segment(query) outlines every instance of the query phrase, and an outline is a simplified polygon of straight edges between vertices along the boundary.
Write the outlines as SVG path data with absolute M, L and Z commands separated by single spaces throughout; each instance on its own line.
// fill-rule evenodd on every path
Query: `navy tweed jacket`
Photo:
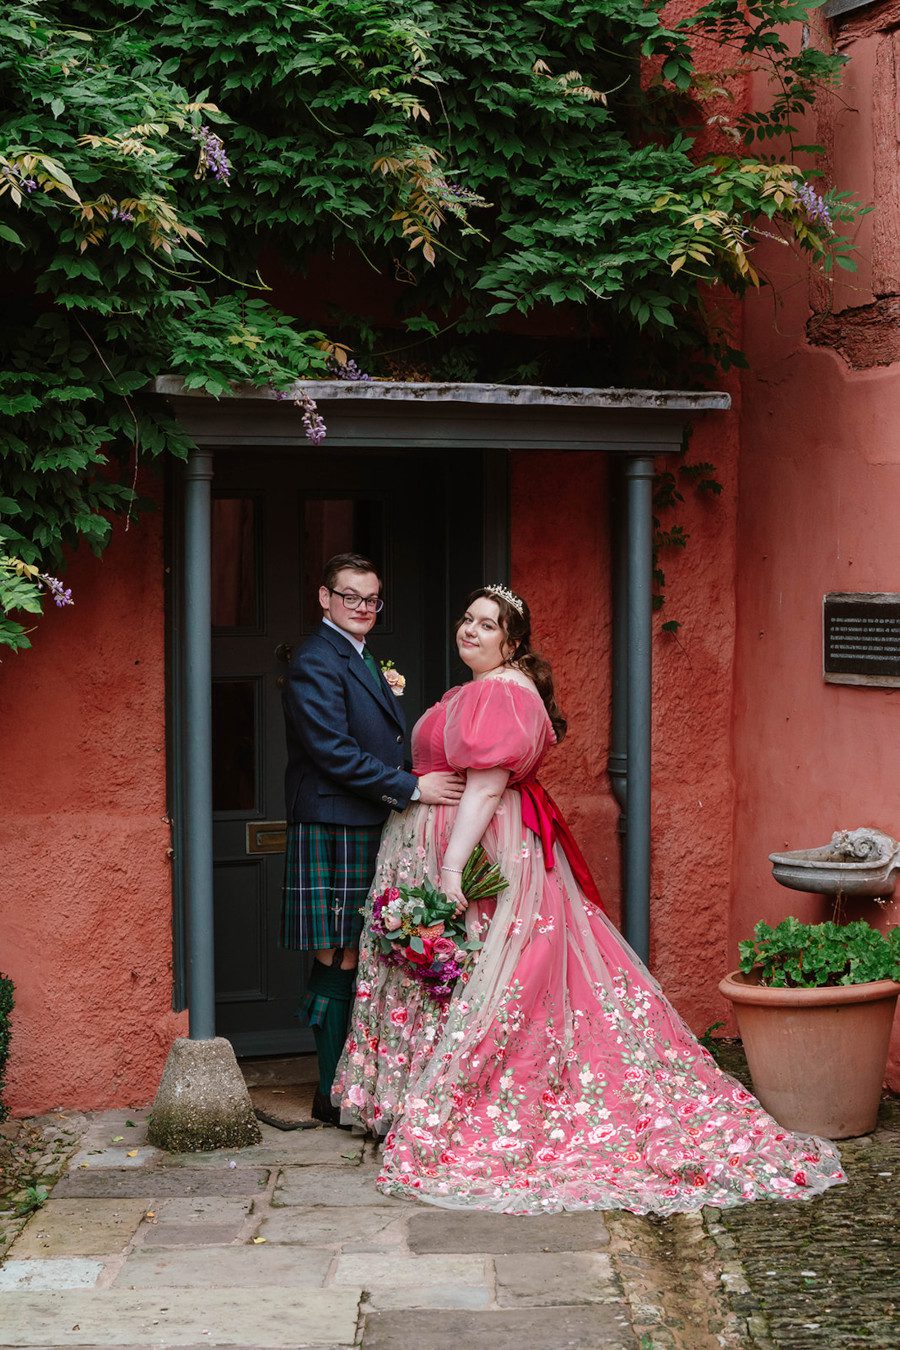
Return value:
M 400 703 L 382 677 L 377 690 L 371 674 L 350 640 L 324 623 L 294 653 L 282 692 L 286 727 L 288 758 L 285 780 L 287 820 L 291 823 L 326 823 L 356 826 L 383 823 L 391 809 L 404 810 L 416 785 L 416 777 L 403 769 L 405 721 Z

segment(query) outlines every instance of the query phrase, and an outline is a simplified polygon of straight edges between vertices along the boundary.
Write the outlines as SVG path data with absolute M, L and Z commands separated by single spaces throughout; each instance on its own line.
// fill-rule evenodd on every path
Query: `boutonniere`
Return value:
M 395 697 L 403 697 L 406 685 L 406 677 L 397 670 L 392 660 L 382 660 L 380 664 L 382 674 Z

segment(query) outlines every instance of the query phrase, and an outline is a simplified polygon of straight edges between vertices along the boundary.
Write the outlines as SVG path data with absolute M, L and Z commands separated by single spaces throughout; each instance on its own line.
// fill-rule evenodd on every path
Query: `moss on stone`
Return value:
M 209 1151 L 227 1148 L 241 1148 L 259 1144 L 262 1132 L 252 1111 L 217 1110 L 189 1103 L 154 1108 L 148 1120 L 148 1142 L 152 1145 L 172 1153 Z

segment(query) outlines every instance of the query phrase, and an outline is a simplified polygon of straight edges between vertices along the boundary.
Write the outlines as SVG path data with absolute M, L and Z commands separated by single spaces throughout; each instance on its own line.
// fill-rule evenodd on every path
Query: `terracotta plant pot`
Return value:
M 737 970 L 720 982 L 719 991 L 733 1003 L 756 1094 L 763 1107 L 781 1124 L 794 1131 L 838 1140 L 867 1133 L 875 1127 L 894 1013 L 900 984 L 887 980 L 833 988 L 789 989 L 763 987 Z

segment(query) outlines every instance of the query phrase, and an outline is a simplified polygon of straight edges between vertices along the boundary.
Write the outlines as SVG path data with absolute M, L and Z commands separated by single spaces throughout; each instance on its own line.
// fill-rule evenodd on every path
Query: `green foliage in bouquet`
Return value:
M 810 988 L 851 985 L 886 979 L 900 981 L 900 927 L 895 927 L 885 936 L 862 920 L 839 926 L 831 921 L 810 925 L 804 924 L 794 917 L 788 917 L 774 928 L 761 921 L 756 925 L 753 938 L 739 942 L 740 970 L 745 974 L 758 973 L 760 983 L 767 987 Z

